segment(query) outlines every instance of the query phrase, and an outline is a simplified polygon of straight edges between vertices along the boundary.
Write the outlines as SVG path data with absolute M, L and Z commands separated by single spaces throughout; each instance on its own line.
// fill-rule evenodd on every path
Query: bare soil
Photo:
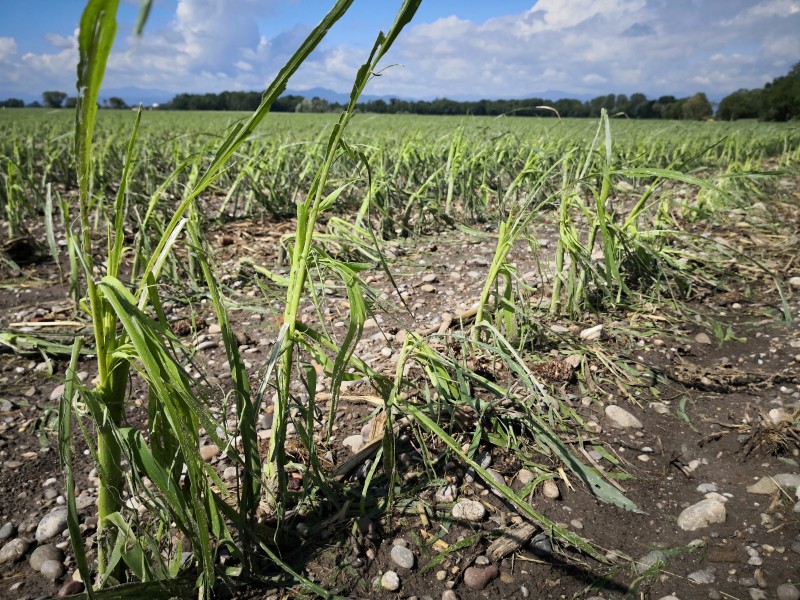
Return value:
M 628 473 L 630 477 L 613 480 L 642 511 L 633 513 L 599 501 L 582 483 L 566 473 L 555 479 L 559 498 L 547 498 L 538 490 L 530 500 L 536 510 L 606 551 L 605 564 L 556 543 L 543 551 L 525 543 L 503 558 L 489 558 L 500 574 L 479 591 L 464 582 L 465 569 L 482 560 L 500 533 L 524 525 L 525 519 L 478 481 L 469 481 L 462 465 L 451 458 L 437 464 L 435 477 L 407 480 L 408 490 L 428 508 L 422 516 L 411 505 L 394 515 L 371 514 L 369 520 L 332 519 L 324 534 L 283 550 L 285 559 L 324 587 L 351 598 L 441 598 L 450 587 L 459 598 L 680 598 L 776 598 L 778 585 L 800 581 L 800 505 L 793 491 L 779 490 L 764 496 L 746 490 L 764 476 L 800 472 L 796 431 L 770 420 L 769 411 L 778 408 L 796 419 L 800 405 L 800 326 L 780 320 L 780 299 L 769 279 L 735 280 L 733 292 L 697 295 L 692 306 L 699 313 L 715 317 L 738 338 L 724 341 L 688 318 L 681 322 L 664 307 L 654 306 L 648 314 L 587 314 L 581 322 L 542 320 L 539 326 L 550 331 L 557 324 L 565 346 L 583 329 L 604 322 L 604 337 L 593 343 L 649 380 L 628 396 L 607 386 L 590 395 L 569 374 L 566 381 L 543 377 L 586 423 L 587 429 L 563 433 L 576 455 L 610 473 Z M 31 541 L 40 518 L 63 501 L 64 483 L 55 447 L 54 411 L 68 356 L 49 358 L 36 350 L 24 354 L 8 351 L 0 355 L 0 524 L 12 522 L 20 537 Z M 392 273 L 413 314 L 400 309 L 394 288 L 380 270 L 366 273 L 367 281 L 396 308 L 369 324 L 358 352 L 375 370 L 391 372 L 399 349 L 399 331 L 428 329 L 441 321 L 443 313 L 457 314 L 476 302 L 494 249 L 493 239 L 451 231 L 429 239 L 403 240 L 386 245 Z M 256 381 L 277 332 L 278 300 L 265 299 L 249 269 L 237 263 L 244 256 L 279 273 L 279 238 L 293 223 L 242 220 L 214 226 L 207 235 L 229 296 L 242 307 L 230 311 L 252 379 Z M 66 344 L 81 328 L 45 327 L 40 323 L 75 320 L 67 289 L 53 261 L 25 266 L 19 275 L 4 269 L 0 289 L 0 330 L 41 336 L 57 330 Z M 31 569 L 27 558 L 0 566 L 0 598 L 25 599 L 54 596 L 76 569 L 65 537 L 55 540 L 65 548 L 67 574 L 53 582 Z M 165 287 L 166 309 L 189 341 L 215 341 L 213 312 L 200 296 Z M 352 454 L 341 442 L 368 424 L 373 406 L 363 400 L 370 388 L 356 385 L 344 391 L 335 438 L 325 459 L 333 467 Z M 676 522 L 683 509 L 702 500 L 711 489 L 723 497 L 726 520 L 695 531 L 684 531 Z M 488 517 L 477 524 L 453 521 L 449 504 L 436 502 L 435 493 L 450 482 L 460 498 L 478 499 L 488 510 Z M 794 316 L 800 315 L 800 291 L 786 284 L 790 276 L 800 274 L 800 244 L 775 249 L 785 270 L 778 272 Z M 224 351 L 221 345 L 198 351 L 194 360 L 213 386 L 226 387 Z M 239 598 L 298 597 L 298 588 L 275 573 L 277 584 L 255 584 L 231 592 Z M 481 449 L 492 455 L 492 464 L 516 490 L 520 465 L 507 451 L 484 442 Z M 96 491 L 92 462 L 76 439 L 76 486 L 90 499 Z M 333 331 L 342 331 L 346 310 L 341 292 L 327 296 L 321 314 Z M 608 404 L 618 404 L 640 420 L 641 428 L 616 429 L 604 414 Z M 404 429 L 397 452 L 407 470 L 418 469 L 416 438 Z M 395 541 L 403 540 L 416 557 L 413 570 L 396 566 L 389 556 Z M 130 421 L 141 424 L 145 393 L 137 379 L 132 380 Z M 620 465 L 580 453 L 580 436 L 605 449 Z M 397 593 L 380 590 L 373 582 L 389 569 L 397 572 L 402 585 Z M 636 567 L 636 563 L 657 549 L 663 551 L 661 568 Z M 514 256 L 521 273 L 539 271 L 531 258 L 519 249 Z M 94 362 L 87 356 L 80 364 L 87 381 L 95 377 Z M 789 238 L 797 241 L 800 220 L 784 222 Z M 434 568 L 425 569 L 445 548 L 449 553 Z M 91 503 L 81 513 L 83 523 L 95 513 Z M 533 287 L 547 298 L 546 278 Z M 542 233 L 542 241 L 552 249 L 556 241 Z M 710 583 L 697 583 L 697 572 L 704 572 Z M 435 547 L 426 542 L 440 533 L 442 541 Z M 599 379 L 607 366 L 594 362 Z M 557 342 L 541 353 L 560 352 Z M 424 275 L 436 276 L 423 290 Z M 37 224 L 30 226 L 34 238 L 41 233 Z M 305 316 L 317 318 L 309 305 Z M 215 458 L 221 472 L 227 464 Z

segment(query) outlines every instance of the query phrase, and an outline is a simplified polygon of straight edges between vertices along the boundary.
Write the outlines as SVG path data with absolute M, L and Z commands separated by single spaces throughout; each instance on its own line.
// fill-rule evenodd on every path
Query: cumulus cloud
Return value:
M 516 97 L 556 90 L 575 95 L 643 92 L 652 97 L 663 94 L 688 95 L 700 90 L 719 96 L 743 87 L 757 87 L 788 70 L 800 57 L 800 0 L 537 0 L 529 9 L 517 14 L 501 14 L 480 23 L 457 15 L 409 25 L 385 60 L 385 65 L 396 65 L 371 81 L 367 93 L 419 97 Z M 172 21 L 160 29 L 147 29 L 141 40 L 121 34 L 109 62 L 105 83 L 110 87 L 134 86 L 172 91 L 220 91 L 224 89 L 263 89 L 311 30 L 312 23 L 298 25 L 279 34 L 266 36 L 256 23 L 276 10 L 277 0 L 179 0 Z M 0 79 L 35 92 L 54 87 L 72 90 L 77 56 L 75 36 L 47 35 L 51 50 L 39 54 L 23 53 L 14 38 L 0 38 Z M 364 39 L 320 47 L 289 84 L 293 88 L 325 87 L 348 92 L 357 69 L 366 57 Z

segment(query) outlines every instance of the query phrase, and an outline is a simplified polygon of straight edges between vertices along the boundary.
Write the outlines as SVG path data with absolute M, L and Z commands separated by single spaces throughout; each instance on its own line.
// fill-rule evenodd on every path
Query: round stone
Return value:
M 64 597 L 73 595 L 78 594 L 84 591 L 85 587 L 82 581 L 67 581 L 60 587 L 57 593 L 57 597 Z
M 778 600 L 800 600 L 800 591 L 796 586 L 792 584 L 786 583 L 778 586 L 776 591 Z
M 67 508 L 56 508 L 42 518 L 37 527 L 35 537 L 38 542 L 44 542 L 53 538 L 62 533 L 67 527 Z
M 442 594 L 441 600 L 445 600 L 460 600 L 459 599 L 456 593 L 452 590 L 445 590 Z
M 396 591 L 400 588 L 400 581 L 399 577 L 397 573 L 393 571 L 386 571 L 381 578 L 381 587 L 386 590 L 391 592 Z
M 499 573 L 497 567 L 490 565 L 485 567 L 477 567 L 473 566 L 468 568 L 464 571 L 464 583 L 469 587 L 476 590 L 483 590 L 491 581 L 497 577 Z
M 704 528 L 711 524 L 725 522 L 726 518 L 726 512 L 725 505 L 718 501 L 713 499 L 705 499 L 685 509 L 679 516 L 677 522 L 678 526 L 685 531 L 694 531 L 698 529 Z
M 65 567 L 62 562 L 54 560 L 46 560 L 41 566 L 40 572 L 44 576 L 52 581 L 54 581 L 64 575 L 66 571 Z
M 412 569 L 414 565 L 415 559 L 414 555 L 410 549 L 397 545 L 392 547 L 390 554 L 392 561 L 398 566 L 405 569 Z
M 551 478 L 543 483 L 542 488 L 542 494 L 547 498 L 554 499 L 558 499 L 560 496 L 560 492 L 558 486 Z
M 63 562 L 65 557 L 64 552 L 53 544 L 44 544 L 46 545 L 39 546 L 32 552 L 29 560 L 31 568 L 36 571 L 40 571 L 45 561 L 54 560 L 59 562 Z
M 608 405 L 605 409 L 605 413 L 612 426 L 619 428 L 634 428 L 639 429 L 643 427 L 641 421 L 624 409 L 616 405 Z
M 23 558 L 30 547 L 31 543 L 30 541 L 20 538 L 15 538 L 4 545 L 0 550 L 0 565 L 17 562 Z
M 16 533 L 16 528 L 13 523 L 7 521 L 0 529 L 0 540 L 4 540 L 13 537 Z
M 475 522 L 481 521 L 486 515 L 486 509 L 480 502 L 463 499 L 452 507 L 452 515 L 454 519 Z

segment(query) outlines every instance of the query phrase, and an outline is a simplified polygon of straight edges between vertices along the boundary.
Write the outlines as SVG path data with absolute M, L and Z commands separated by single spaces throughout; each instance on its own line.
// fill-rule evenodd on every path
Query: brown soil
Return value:
M 571 475 L 556 479 L 560 496 L 553 500 L 537 492 L 531 500 L 535 509 L 607 552 L 606 565 L 555 542 L 553 552 L 536 554 L 529 544 L 494 562 L 501 574 L 479 592 L 464 583 L 464 570 L 482 556 L 499 533 L 524 522 L 516 511 L 478 483 L 466 481 L 464 468 L 452 459 L 436 466 L 434 479 L 408 480 L 415 496 L 430 508 L 423 519 L 411 506 L 404 514 L 372 515 L 372 530 L 334 519 L 324 535 L 304 541 L 284 558 L 328 589 L 353 598 L 439 598 L 451 586 L 459 598 L 664 598 L 755 598 L 760 588 L 773 599 L 778 585 L 800 581 L 800 506 L 796 497 L 749 494 L 746 488 L 764 476 L 799 472 L 796 430 L 772 424 L 767 411 L 778 408 L 790 413 L 800 408 L 800 327 L 779 321 L 779 295 L 762 280 L 741 281 L 734 288 L 742 292 L 735 303 L 721 295 L 696 300 L 695 309 L 723 320 L 742 341 L 695 338 L 702 331 L 696 322 L 677 320 L 656 306 L 649 315 L 589 315 L 580 323 L 563 322 L 567 342 L 584 328 L 605 321 L 605 337 L 594 344 L 650 380 L 628 397 L 608 386 L 592 395 L 580 389 L 574 377 L 552 374 L 549 382 L 588 425 L 579 435 L 592 438 L 620 463 L 621 470 L 602 457 L 581 455 L 574 432 L 563 435 L 583 460 L 593 460 L 608 472 L 627 472 L 631 478 L 613 480 L 643 512 L 635 514 L 601 502 Z M 0 466 L 0 521 L 14 523 L 19 536 L 31 540 L 39 519 L 62 500 L 64 481 L 54 446 L 52 392 L 64 378 L 67 356 L 52 358 L 53 375 L 46 372 L 42 353 L 0 353 Z M 476 301 L 494 248 L 492 240 L 451 233 L 431 239 L 387 244 L 394 276 L 414 317 L 396 308 L 378 317 L 384 326 L 367 328 L 359 352 L 377 370 L 391 372 L 399 345 L 395 335 L 401 329 L 425 329 L 437 324 L 445 311 L 455 315 Z M 230 296 L 249 307 L 230 313 L 254 382 L 277 332 L 275 300 L 264 300 L 248 268 L 237 265 L 242 255 L 275 271 L 280 237 L 292 224 L 240 221 L 214 227 L 208 236 Z M 0 330 L 41 334 L 36 321 L 73 320 L 67 289 L 51 261 L 25 266 L 21 276 L 4 271 L 0 289 Z M 17 599 L 53 596 L 76 568 L 69 557 L 66 577 L 52 583 L 31 569 L 27 559 L 0 567 L 0 598 Z M 351 453 L 340 441 L 360 432 L 373 407 L 360 400 L 369 390 L 355 385 L 345 394 L 329 461 L 339 465 Z M 692 532 L 681 530 L 676 520 L 683 509 L 703 499 L 701 484 L 712 484 L 726 499 L 726 521 Z M 479 499 L 489 510 L 489 518 L 475 524 L 451 522 L 449 504 L 436 509 L 435 492 L 449 481 L 457 485 L 459 498 Z M 191 323 L 215 322 L 208 306 L 165 287 L 171 319 L 181 317 L 187 340 L 193 335 Z M 196 363 L 207 372 L 211 385 L 226 386 L 222 346 L 198 352 Z M 615 429 L 604 416 L 604 405 L 619 404 L 642 421 L 641 429 Z M 493 465 L 517 490 L 519 463 L 498 447 L 482 446 L 493 455 Z M 263 584 L 233 592 L 248 598 L 297 596 L 296 588 Z M 77 488 L 93 495 L 92 464 L 77 443 Z M 389 554 L 396 539 L 403 539 L 417 558 L 414 570 L 395 567 Z M 339 332 L 345 311 L 341 294 L 326 299 L 322 316 Z M 633 564 L 658 548 L 666 553 L 663 567 L 640 577 Z M 373 580 L 389 569 L 398 571 L 403 586 L 395 594 L 374 589 Z M 397 452 L 415 469 L 416 438 L 404 429 Z M 130 421 L 141 422 L 143 390 L 134 378 Z M 389 299 L 397 296 L 381 272 L 372 272 L 367 281 Z M 463 539 L 469 541 L 429 571 L 424 567 L 445 548 L 451 549 Z M 785 286 L 793 314 L 800 315 L 800 291 Z M 529 256 L 516 252 L 520 273 L 536 269 Z M 694 583 L 690 574 L 704 570 L 713 573 L 713 583 Z M 88 381 L 94 376 L 93 360 L 86 358 L 80 364 Z M 425 274 L 436 274 L 432 292 L 421 290 Z M 448 528 L 436 550 L 424 541 L 442 531 Z M 59 328 L 66 344 L 78 329 Z M 598 379 L 609 376 L 602 364 L 594 363 Z M 788 250 L 797 269 L 800 246 Z M 651 328 L 634 328 L 633 318 L 644 319 Z M 82 521 L 93 515 L 93 505 L 82 509 Z M 780 272 L 784 284 L 792 272 Z M 195 333 L 208 335 L 207 324 Z

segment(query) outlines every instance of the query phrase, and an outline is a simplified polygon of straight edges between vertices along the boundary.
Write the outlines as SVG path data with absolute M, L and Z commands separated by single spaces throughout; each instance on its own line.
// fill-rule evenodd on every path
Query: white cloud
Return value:
M 0 37 L 0 61 L 3 61 L 9 58 L 16 53 L 17 49 L 17 45 L 15 39 L 10 37 Z
M 367 91 L 372 94 L 392 94 L 408 97 L 517 97 L 556 90 L 577 95 L 644 92 L 652 97 L 664 94 L 688 95 L 701 90 L 718 96 L 742 87 L 757 87 L 788 70 L 800 57 L 800 0 L 531 0 L 532 8 L 517 14 L 502 14 L 480 23 L 456 16 L 409 24 L 384 62 L 400 65 L 373 79 Z M 109 63 L 105 79 L 108 88 L 135 87 L 160 89 L 172 93 L 264 88 L 311 30 L 311 24 L 298 25 L 279 34 L 267 36 L 257 27 L 257 19 L 269 17 L 278 0 L 178 0 L 173 20 L 161 29 L 147 28 L 141 40 L 120 33 Z M 75 36 L 46 35 L 51 50 L 30 54 L 13 37 L 0 38 L 0 79 L 10 91 L 38 93 L 45 89 L 73 90 L 77 52 Z M 325 87 L 348 92 L 358 68 L 366 57 L 365 42 L 355 39 L 350 43 L 318 48 L 289 84 L 294 89 Z

